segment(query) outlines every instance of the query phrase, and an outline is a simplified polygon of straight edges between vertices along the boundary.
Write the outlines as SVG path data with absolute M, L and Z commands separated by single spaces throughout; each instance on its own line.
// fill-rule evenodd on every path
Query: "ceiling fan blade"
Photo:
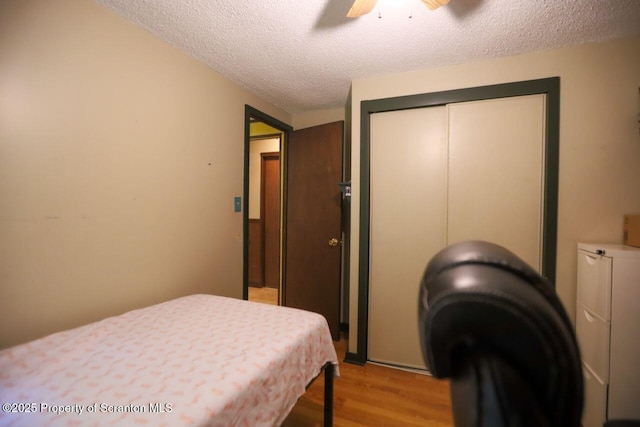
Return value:
M 446 5 L 451 0 L 423 0 L 423 1 L 431 11 L 432 10 L 439 8 L 438 7 Z
M 350 18 L 355 18 L 364 15 L 368 13 L 372 10 L 375 5 L 377 0 L 355 0 L 352 6 L 348 12 L 346 16 Z

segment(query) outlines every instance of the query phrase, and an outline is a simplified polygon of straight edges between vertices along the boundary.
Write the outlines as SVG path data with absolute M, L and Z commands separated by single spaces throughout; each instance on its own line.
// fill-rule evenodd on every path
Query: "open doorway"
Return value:
M 248 300 L 277 305 L 282 304 L 283 239 L 284 171 L 284 148 L 290 127 L 246 105 L 245 118 L 245 197 L 244 220 L 244 270 L 243 297 Z
M 248 271 L 249 300 L 256 300 L 273 304 L 277 304 L 279 300 L 280 277 L 281 205 L 280 153 L 282 137 L 280 133 L 273 133 L 274 129 L 264 123 L 253 120 L 251 125 L 249 179 L 249 242 Z

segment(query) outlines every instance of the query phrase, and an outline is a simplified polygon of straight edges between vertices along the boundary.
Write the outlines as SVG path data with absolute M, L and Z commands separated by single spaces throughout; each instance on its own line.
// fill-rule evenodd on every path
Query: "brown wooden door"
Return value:
M 338 185 L 342 176 L 343 121 L 340 121 L 292 132 L 288 147 L 287 171 L 286 236 L 285 288 L 285 305 L 316 312 L 326 316 L 334 341 L 339 339 L 341 245 L 337 244 L 332 246 L 329 241 L 336 239 L 335 244 L 341 239 L 341 193 Z
M 263 218 L 264 234 L 264 282 L 265 286 L 273 288 L 279 288 L 280 282 L 280 157 L 279 153 L 262 153 L 261 180 L 262 185 L 261 194 L 261 217 Z
M 249 228 L 248 226 L 249 236 L 248 271 L 248 285 L 255 287 L 264 287 L 264 265 L 263 228 L 261 219 L 253 219 L 249 218 Z

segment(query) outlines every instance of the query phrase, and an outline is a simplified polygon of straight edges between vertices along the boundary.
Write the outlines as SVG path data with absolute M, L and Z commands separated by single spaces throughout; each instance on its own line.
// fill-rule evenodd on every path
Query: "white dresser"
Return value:
M 585 382 L 585 409 L 583 413 L 583 427 L 601 427 L 606 419 L 640 419 L 640 249 L 622 245 L 578 243 L 576 331 L 582 357 Z

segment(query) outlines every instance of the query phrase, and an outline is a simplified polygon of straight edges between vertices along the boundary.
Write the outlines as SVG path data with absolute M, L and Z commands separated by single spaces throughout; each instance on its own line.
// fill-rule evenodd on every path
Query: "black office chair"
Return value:
M 470 241 L 451 245 L 436 255 L 428 264 L 420 288 L 419 311 L 420 338 L 424 360 L 436 378 L 450 378 L 453 414 L 456 427 L 556 426 L 569 427 L 580 426 L 583 403 L 583 381 L 581 359 L 572 325 L 551 284 L 524 262 L 505 248 L 488 242 Z M 605 427 L 640 426 L 637 422 L 609 421 Z
M 571 324 L 551 285 L 534 270 L 505 248 L 487 242 L 471 241 L 452 245 L 437 254 L 428 264 L 420 288 L 419 313 L 422 351 L 427 365 L 436 378 L 450 378 L 453 413 L 456 426 L 553 426 L 576 427 L 580 425 L 583 402 L 583 381 L 579 351 Z

